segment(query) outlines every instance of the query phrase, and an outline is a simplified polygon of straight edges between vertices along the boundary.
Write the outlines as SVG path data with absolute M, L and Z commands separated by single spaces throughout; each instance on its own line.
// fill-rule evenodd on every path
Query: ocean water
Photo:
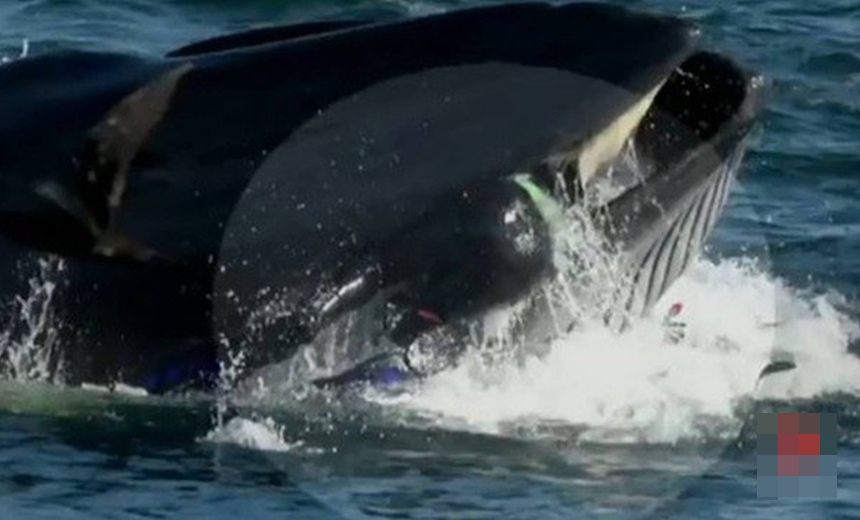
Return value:
M 42 381 L 38 370 L 6 375 L 0 385 L 0 518 L 363 518 L 859 518 L 860 510 L 860 194 L 860 4 L 850 0 L 747 0 L 726 4 L 703 1 L 650 0 L 624 3 L 689 17 L 702 23 L 708 46 L 727 53 L 766 75 L 773 83 L 770 105 L 722 219 L 704 257 L 663 297 L 654 314 L 620 336 L 598 326 L 585 326 L 552 344 L 546 357 L 521 365 L 486 368 L 476 358 L 405 396 L 366 395 L 354 402 L 331 403 L 292 395 L 275 381 L 231 398 L 232 408 L 226 415 L 216 399 L 193 396 L 165 398 L 65 388 Z M 361 0 L 22 0 L 0 4 L 0 55 L 8 59 L 66 48 L 95 48 L 159 54 L 187 42 L 229 31 L 293 21 L 351 15 L 418 16 L 467 4 L 453 1 Z M 839 420 L 838 495 L 830 500 L 767 500 L 756 498 L 755 412 L 775 410 L 836 412 Z M 23 275 L 32 278 L 31 291 L 10 302 L 19 315 L 0 340 L 19 356 L 37 356 L 48 339 L 40 327 L 61 270 L 56 260 L 45 259 Z M 683 301 L 688 336 L 678 344 L 665 341 L 659 318 L 669 305 Z M 757 373 L 775 349 L 794 354 L 799 367 L 755 385 Z

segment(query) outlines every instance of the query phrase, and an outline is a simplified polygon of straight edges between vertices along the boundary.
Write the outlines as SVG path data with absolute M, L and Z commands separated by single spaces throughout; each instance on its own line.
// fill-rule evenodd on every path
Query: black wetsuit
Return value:
M 406 233 L 344 269 L 332 281 L 328 293 L 345 293 L 323 310 L 309 302 L 297 302 L 294 306 L 298 311 L 266 325 L 276 334 L 256 339 L 252 348 L 243 352 L 246 371 L 290 358 L 300 345 L 310 342 L 327 326 L 344 313 L 358 309 L 381 291 L 385 293 L 388 309 L 384 332 L 385 344 L 404 351 L 417 337 L 435 327 L 471 317 L 494 306 L 512 302 L 522 297 L 543 278 L 552 273 L 552 241 L 550 224 L 529 191 L 510 178 L 466 190 L 417 223 Z M 438 352 L 441 357 L 455 359 L 460 352 Z M 545 190 L 530 179 L 532 189 Z

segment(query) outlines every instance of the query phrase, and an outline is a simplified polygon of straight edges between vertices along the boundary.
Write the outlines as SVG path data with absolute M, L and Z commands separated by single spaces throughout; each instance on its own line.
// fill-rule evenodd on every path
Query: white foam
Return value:
M 86 383 L 82 383 L 80 388 L 86 391 L 103 394 L 115 394 L 133 397 L 146 397 L 150 394 L 145 389 L 120 383 L 111 386 Z
M 204 441 L 220 444 L 230 444 L 257 450 L 275 452 L 290 452 L 304 445 L 304 441 L 290 442 L 285 439 L 283 427 L 278 425 L 272 418 L 258 420 L 236 417 L 224 424 L 215 428 L 205 436 Z
M 702 435 L 702 423 L 730 422 L 738 399 L 754 396 L 757 377 L 776 349 L 794 354 L 800 368 L 764 379 L 759 396 L 791 399 L 838 391 L 860 395 L 860 362 L 846 351 L 850 340 L 858 335 L 858 327 L 841 315 L 826 297 L 806 298 L 747 262 L 734 260 L 717 263 L 701 260 L 672 287 L 656 306 L 653 316 L 639 321 L 624 333 L 615 333 L 599 324 L 588 324 L 554 342 L 545 358 L 528 360 L 523 366 L 488 367 L 469 357 L 459 368 L 432 378 L 419 392 L 385 401 L 414 413 L 435 417 L 439 426 L 466 427 L 489 433 L 501 433 L 506 425 L 548 421 L 588 426 L 582 439 L 606 442 L 673 442 Z M 683 302 L 687 334 L 677 345 L 667 340 L 661 322 L 667 308 L 676 301 Z

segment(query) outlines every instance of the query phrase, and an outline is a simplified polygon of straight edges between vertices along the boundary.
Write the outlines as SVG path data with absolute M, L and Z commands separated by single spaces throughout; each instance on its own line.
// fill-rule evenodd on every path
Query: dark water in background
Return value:
M 720 5 L 706 1 L 651 0 L 625 3 L 688 16 L 703 23 L 708 45 L 733 55 L 774 81 L 773 98 L 763 127 L 748 158 L 742 184 L 736 189 L 710 250 L 713 257 L 764 257 L 764 274 L 746 275 L 713 267 L 702 268 L 705 281 L 682 290 L 692 300 L 710 301 L 710 313 L 725 315 L 726 329 L 744 328 L 742 322 L 733 323 L 735 306 L 752 309 L 767 296 L 749 291 L 780 278 L 792 287 L 832 296 L 819 312 L 804 312 L 800 326 L 776 340 L 798 339 L 794 347 L 811 351 L 817 368 L 791 384 L 808 389 L 801 404 L 790 391 L 778 402 L 758 402 L 758 408 L 829 410 L 840 412 L 839 493 L 837 500 L 769 501 L 756 499 L 755 438 L 742 435 L 738 443 L 704 434 L 674 446 L 650 442 L 576 444 L 580 430 L 572 424 L 530 426 L 521 431 L 505 412 L 506 394 L 469 393 L 454 406 L 444 399 L 427 398 L 435 411 L 472 410 L 464 415 L 492 415 L 493 431 L 451 420 L 413 420 L 377 407 L 359 414 L 327 411 L 329 418 L 308 417 L 308 410 L 274 407 L 250 421 L 235 421 L 214 429 L 211 402 L 105 398 L 96 394 L 4 382 L 0 426 L 0 518 L 148 518 L 244 516 L 248 518 L 627 518 L 645 506 L 659 505 L 658 514 L 681 518 L 860 518 L 860 380 L 839 351 L 851 343 L 850 334 L 827 314 L 839 310 L 855 321 L 860 319 L 860 129 L 860 5 L 855 1 L 748 0 Z M 426 14 L 468 2 L 238 0 L 8 0 L 0 4 L 0 55 L 16 56 L 27 38 L 31 55 L 69 46 L 159 54 L 181 44 L 220 33 L 288 21 L 378 13 L 394 17 Z M 816 300 L 808 293 L 791 294 L 785 310 Z M 614 364 L 593 368 L 611 378 L 619 367 Z M 734 413 L 749 424 L 752 411 L 743 407 Z M 721 397 L 702 398 L 701 402 L 719 404 Z M 533 414 L 557 416 L 538 406 Z

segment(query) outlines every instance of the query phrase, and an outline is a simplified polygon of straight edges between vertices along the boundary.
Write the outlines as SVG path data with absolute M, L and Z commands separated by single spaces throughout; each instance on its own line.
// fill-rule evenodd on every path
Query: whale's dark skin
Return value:
M 160 57 L 70 51 L 24 59 L 0 67 L 0 231 L 5 262 L 32 250 L 62 255 L 67 261 L 66 283 L 54 303 L 77 332 L 64 345 L 67 378 L 71 383 L 121 381 L 159 392 L 212 370 L 219 354 L 218 336 L 242 343 L 261 287 L 287 288 L 283 310 L 247 350 L 251 367 L 285 359 L 333 319 L 383 290 L 401 318 L 387 334 L 400 345 L 439 322 L 471 315 L 520 297 L 552 272 L 549 232 L 532 199 L 509 178 L 512 173 L 537 170 L 551 151 L 578 145 L 618 117 L 640 96 L 655 89 L 694 53 L 697 30 L 680 20 L 594 4 L 509 4 L 395 22 L 352 21 L 317 23 L 245 33 L 193 44 Z M 538 238 L 527 253 L 513 247 L 512 236 L 526 228 Z M 728 158 L 746 131 L 744 124 L 723 136 Z M 502 217 L 518 200 L 523 209 L 512 228 Z M 637 241 L 645 232 L 635 229 L 617 240 L 645 250 Z M 358 277 L 363 281 L 333 304 L 330 297 Z M 639 190 L 616 204 L 615 216 L 627 211 Z M 536 177 L 549 192 L 553 183 Z

